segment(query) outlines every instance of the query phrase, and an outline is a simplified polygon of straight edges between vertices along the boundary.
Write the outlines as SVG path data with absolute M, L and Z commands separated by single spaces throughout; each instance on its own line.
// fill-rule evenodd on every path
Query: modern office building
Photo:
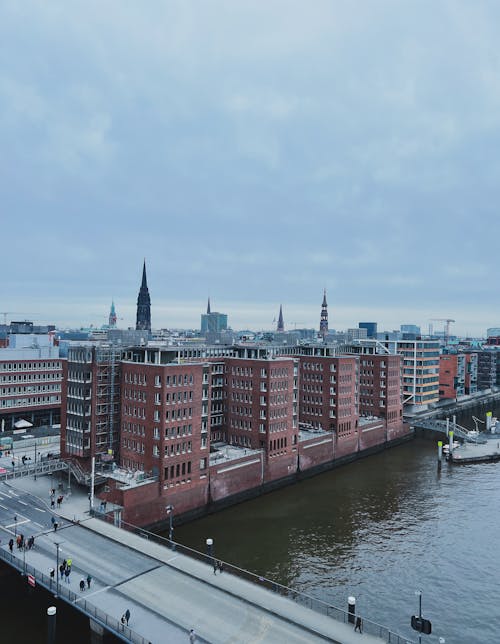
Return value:
M 54 334 L 51 327 L 37 328 L 29 322 L 11 324 L 3 346 L 0 350 L 0 426 L 2 431 L 16 429 L 16 424 L 24 427 L 59 424 L 60 420 L 63 373 L 63 362 L 59 353 L 59 347 L 54 344 Z M 41 333 L 32 332 L 34 328 Z
M 208 301 L 206 314 L 201 314 L 201 335 L 207 336 L 211 334 L 217 334 L 227 330 L 228 326 L 228 318 L 227 314 L 211 311 L 210 299 L 209 297 Z
M 414 340 L 401 340 L 396 342 L 395 351 L 403 356 L 403 401 L 410 411 L 424 408 L 430 404 L 439 401 L 439 364 L 440 348 L 438 340 L 424 340 L 419 337 Z
M 359 329 L 366 329 L 366 337 L 371 338 L 376 338 L 377 336 L 377 322 L 359 322 L 358 325 Z

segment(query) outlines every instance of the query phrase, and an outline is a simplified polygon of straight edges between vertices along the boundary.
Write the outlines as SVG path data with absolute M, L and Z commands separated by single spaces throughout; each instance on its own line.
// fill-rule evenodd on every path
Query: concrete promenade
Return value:
M 61 528 L 55 533 L 49 529 L 36 538 L 36 549 L 25 554 L 29 564 L 44 572 L 54 565 L 55 539 L 61 542 L 61 560 L 70 553 L 73 560 L 72 591 L 78 594 L 78 582 L 90 572 L 93 578 L 91 588 L 84 591 L 76 601 L 95 602 L 101 610 L 118 620 L 127 607 L 131 610 L 130 628 L 152 644 L 189 642 L 188 631 L 194 627 L 199 641 L 218 643 L 228 642 L 311 643 L 324 641 L 352 644 L 360 642 L 375 644 L 387 641 L 365 632 L 361 635 L 355 632 L 352 624 L 346 624 L 321 614 L 226 571 L 215 575 L 212 566 L 95 518 L 89 518 L 87 495 L 73 488 L 71 495 L 66 497 L 58 511 Z M 10 481 L 9 486 L 19 494 L 27 493 L 38 498 L 50 514 L 56 514 L 49 506 L 50 477 L 38 477 L 37 481 L 27 478 Z M 8 531 L 13 526 L 1 526 Z M 7 540 L 2 538 L 2 550 Z M 408 640 L 398 639 L 401 644 Z

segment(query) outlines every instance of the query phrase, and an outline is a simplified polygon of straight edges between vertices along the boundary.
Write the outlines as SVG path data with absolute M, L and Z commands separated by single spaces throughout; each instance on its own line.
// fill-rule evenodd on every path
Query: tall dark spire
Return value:
M 326 295 L 326 289 L 324 289 L 324 295 L 322 305 L 320 323 L 319 335 L 325 340 L 328 334 L 328 313 Z
M 282 305 L 280 305 L 279 317 L 278 319 L 277 328 L 277 332 L 284 332 L 285 330 L 283 316 L 282 309 Z
M 145 259 L 144 261 L 142 279 L 142 281 L 137 301 L 136 330 L 151 330 L 151 303 L 147 283 Z
M 210 302 L 210 297 L 208 297 L 207 310 L 207 315 L 210 315 L 211 311 Z

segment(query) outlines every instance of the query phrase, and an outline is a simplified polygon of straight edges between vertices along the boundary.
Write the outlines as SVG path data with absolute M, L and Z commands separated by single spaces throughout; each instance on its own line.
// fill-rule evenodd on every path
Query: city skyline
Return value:
M 488 327 L 500 326 L 500 300 L 496 277 L 497 259 L 488 244 L 500 231 L 496 207 L 500 189 L 497 140 L 500 129 L 500 60 L 494 54 L 500 34 L 500 7 L 485 3 L 380 1 L 375 5 L 320 1 L 312 8 L 299 2 L 239 3 L 216 1 L 205 6 L 190 2 L 150 3 L 146 6 L 91 2 L 54 5 L 6 2 L 0 10 L 0 33 L 5 51 L 0 76 L 0 135 L 5 151 L 0 190 L 3 210 L 0 307 L 11 319 L 24 318 L 66 326 L 105 324 L 114 298 L 120 327 L 133 326 L 142 260 L 146 255 L 153 327 L 197 327 L 208 295 L 234 328 L 270 329 L 282 303 L 285 327 L 318 327 L 323 289 L 327 289 L 330 328 L 342 330 L 369 319 L 388 331 L 408 322 L 427 329 L 430 318 L 453 318 L 452 334 L 484 336 Z

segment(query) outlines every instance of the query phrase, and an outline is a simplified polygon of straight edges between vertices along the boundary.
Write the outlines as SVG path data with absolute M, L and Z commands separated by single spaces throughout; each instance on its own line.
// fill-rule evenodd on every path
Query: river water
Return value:
M 345 609 L 349 594 L 356 597 L 358 611 L 364 616 L 416 641 L 419 635 L 410 629 L 410 616 L 418 613 L 417 589 L 422 591 L 423 616 L 432 621 L 433 634 L 421 637 L 423 642 L 435 643 L 443 636 L 447 643 L 469 644 L 500 641 L 500 589 L 498 578 L 500 571 L 500 463 L 454 466 L 445 463 L 438 473 L 436 440 L 417 439 L 407 444 L 234 507 L 176 529 L 176 541 L 203 551 L 206 537 L 213 538 L 217 557 Z

